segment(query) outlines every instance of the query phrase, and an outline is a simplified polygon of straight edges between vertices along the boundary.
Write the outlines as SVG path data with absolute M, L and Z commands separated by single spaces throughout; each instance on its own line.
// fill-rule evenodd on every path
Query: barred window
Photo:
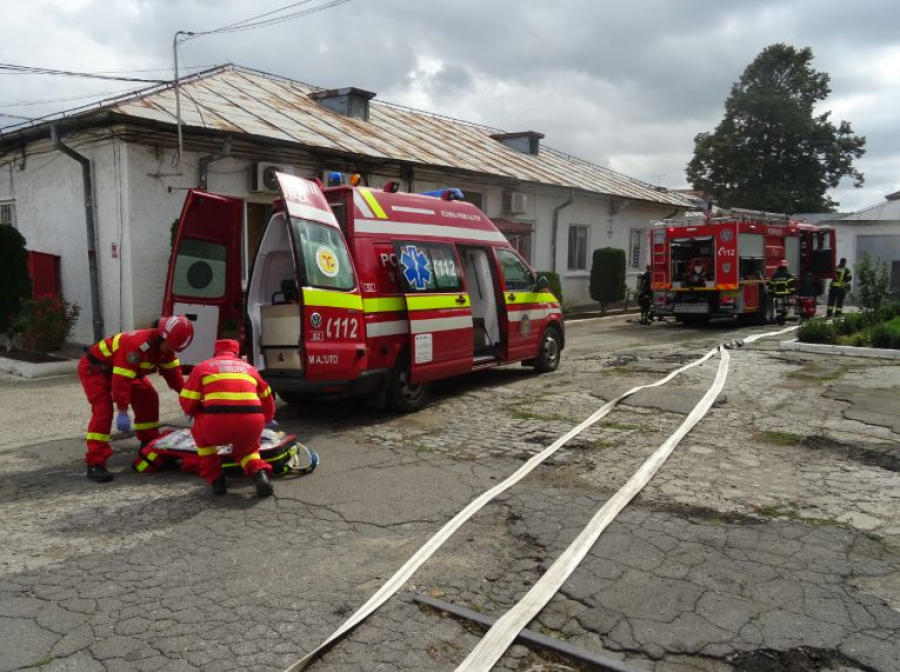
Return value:
M 646 236 L 646 229 L 630 229 L 629 252 L 629 267 L 632 269 L 640 269 L 643 249 L 643 242 Z
M 0 201 L 0 224 L 10 225 L 16 228 L 15 205 L 14 201 Z
M 567 270 L 587 270 L 588 227 L 584 225 L 570 225 L 568 239 L 568 255 Z

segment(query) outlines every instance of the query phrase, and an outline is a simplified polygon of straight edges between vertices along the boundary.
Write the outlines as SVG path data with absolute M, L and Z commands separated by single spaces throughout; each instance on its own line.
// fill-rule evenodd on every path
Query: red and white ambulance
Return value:
M 196 348 L 182 353 L 182 362 L 189 365 L 210 356 L 213 338 L 242 336 L 247 357 L 284 400 L 291 402 L 313 395 L 365 395 L 398 411 L 415 411 L 428 401 L 431 381 L 518 361 L 545 373 L 557 369 L 564 344 L 564 326 L 560 304 L 548 289 L 548 283 L 528 266 L 488 217 L 471 204 L 453 198 L 449 189 L 440 197 L 396 192 L 391 182 L 383 190 L 346 186 L 321 188 L 317 182 L 278 173 L 281 198 L 275 202 L 252 265 L 243 308 L 239 260 L 243 201 L 194 190 L 188 193 L 180 221 L 166 285 L 164 314 L 186 313 L 196 321 Z

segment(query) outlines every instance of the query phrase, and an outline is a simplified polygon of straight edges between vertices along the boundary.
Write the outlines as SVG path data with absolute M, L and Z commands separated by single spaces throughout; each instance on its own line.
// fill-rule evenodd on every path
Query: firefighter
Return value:
M 652 303 L 651 280 L 651 266 L 648 264 L 644 273 L 639 275 L 637 284 L 638 292 L 638 301 L 641 313 L 640 324 L 650 324 Z
M 786 260 L 781 259 L 770 281 L 774 296 L 779 297 L 786 297 L 794 293 L 795 289 L 795 279 L 788 269 L 788 264 Z
M 850 285 L 852 278 L 851 270 L 846 267 L 846 258 L 841 258 L 835 272 L 834 277 L 830 285 L 826 317 L 840 317 L 842 313 L 842 308 L 844 299 Z
M 106 469 L 106 463 L 112 453 L 109 443 L 114 403 L 117 410 L 116 427 L 120 432 L 131 431 L 132 425 L 128 412 L 129 404 L 134 412 L 134 429 L 137 437 L 144 446 L 159 435 L 159 397 L 146 375 L 158 370 L 172 390 L 180 393 L 184 383 L 180 365 L 175 353 L 187 348 L 193 337 L 193 326 L 186 316 L 160 317 L 153 328 L 115 334 L 93 345 L 80 360 L 78 370 L 79 378 L 93 411 L 86 436 L 87 450 L 85 457 L 88 479 L 100 483 L 111 481 L 114 475 Z
M 224 339 L 215 341 L 214 357 L 197 365 L 191 373 L 180 395 L 180 402 L 185 414 L 194 417 L 192 429 L 200 464 L 199 473 L 212 487 L 215 495 L 224 495 L 228 488 L 228 480 L 223 471 L 218 453 L 218 446 L 232 444 L 231 458 L 240 465 L 246 475 L 252 478 L 259 498 L 269 497 L 273 494 L 272 467 L 260 457 L 260 436 L 265 426 L 274 426 L 274 401 L 271 388 L 253 367 L 238 357 L 239 345 L 235 340 Z

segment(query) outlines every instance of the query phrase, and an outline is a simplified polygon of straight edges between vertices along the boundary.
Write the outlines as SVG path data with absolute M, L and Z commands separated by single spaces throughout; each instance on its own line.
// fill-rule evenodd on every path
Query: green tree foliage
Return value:
M 8 225 L 0 225 L 0 332 L 5 332 L 11 327 L 13 320 L 21 310 L 22 301 L 31 297 L 31 282 L 28 267 L 28 256 L 25 239 L 18 230 Z
M 826 191 L 837 186 L 843 177 L 852 177 L 856 187 L 861 187 L 865 177 L 853 165 L 853 161 L 864 154 L 865 138 L 854 135 L 850 124 L 843 120 L 836 126 L 830 119 L 830 111 L 815 115 L 815 106 L 830 95 L 829 75 L 810 68 L 813 54 L 810 48 L 796 49 L 783 43 L 766 47 L 745 70 L 726 101 L 724 117 L 713 133 L 701 133 L 696 136 L 694 156 L 687 167 L 686 174 L 693 187 L 707 193 L 724 207 L 743 207 L 784 213 L 833 211 L 838 204 L 826 195 Z
M 601 248 L 593 251 L 590 279 L 590 297 L 601 304 L 601 313 L 606 313 L 607 304 L 623 300 L 626 294 L 625 273 L 625 251 L 617 248 Z

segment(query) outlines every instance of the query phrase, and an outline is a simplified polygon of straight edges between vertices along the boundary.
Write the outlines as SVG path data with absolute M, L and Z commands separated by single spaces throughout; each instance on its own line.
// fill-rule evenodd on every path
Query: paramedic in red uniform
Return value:
M 86 437 L 87 449 L 85 458 L 88 478 L 101 484 L 113 480 L 113 474 L 107 470 L 106 463 L 112 453 L 109 443 L 114 403 L 117 409 L 116 428 L 121 432 L 129 431 L 133 428 L 128 412 L 129 404 L 134 412 L 134 429 L 137 437 L 144 445 L 159 435 L 159 397 L 146 375 L 158 370 L 170 388 L 177 392 L 181 391 L 184 381 L 176 353 L 187 347 L 193 338 L 193 326 L 185 316 L 160 317 L 155 327 L 116 334 L 93 345 L 79 362 L 78 374 L 88 400 L 93 410 Z
M 255 369 L 238 356 L 239 346 L 237 341 L 225 339 L 215 341 L 214 358 L 196 365 L 181 392 L 180 399 L 182 408 L 187 415 L 194 417 L 192 431 L 200 461 L 200 475 L 213 486 L 214 494 L 221 495 L 227 493 L 228 481 L 222 469 L 217 447 L 232 444 L 232 457 L 253 480 L 258 497 L 267 497 L 273 494 L 271 479 L 272 467 L 259 456 L 260 437 L 265 425 L 273 425 L 275 408 L 272 390 Z

